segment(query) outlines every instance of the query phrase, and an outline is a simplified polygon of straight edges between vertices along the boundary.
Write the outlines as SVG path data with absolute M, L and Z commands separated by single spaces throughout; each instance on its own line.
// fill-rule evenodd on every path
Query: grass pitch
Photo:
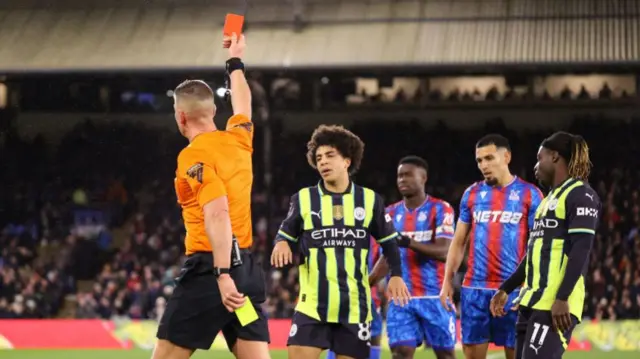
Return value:
M 149 359 L 152 351 L 135 349 L 133 350 L 0 350 L 0 358 L 5 359 Z M 590 351 L 574 351 L 565 353 L 564 359 L 593 359 L 604 358 L 627 359 L 636 359 L 640 357 L 639 351 L 614 351 L 606 352 L 595 350 Z M 219 359 L 235 359 L 230 353 L 220 350 L 211 350 L 209 351 L 199 351 L 191 358 L 198 359 L 212 358 Z M 430 350 L 422 350 L 416 353 L 415 359 L 431 359 L 435 357 Z M 272 359 L 287 359 L 287 352 L 279 349 L 271 352 Z M 503 352 L 493 351 L 488 354 L 487 359 L 499 359 L 504 358 Z M 390 352 L 383 352 L 382 359 L 391 359 Z M 462 359 L 463 357 L 462 352 L 457 352 L 457 358 Z

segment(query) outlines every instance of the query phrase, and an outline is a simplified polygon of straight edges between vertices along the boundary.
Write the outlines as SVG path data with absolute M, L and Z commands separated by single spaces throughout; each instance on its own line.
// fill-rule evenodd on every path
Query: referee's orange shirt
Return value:
M 249 248 L 252 244 L 251 201 L 251 192 L 253 179 L 252 158 L 253 124 L 245 115 L 234 115 L 228 120 L 226 131 L 215 131 L 198 135 L 178 156 L 175 185 L 178 201 L 182 208 L 182 213 L 186 231 L 185 244 L 187 255 L 196 252 L 213 250 L 205 233 L 203 206 L 214 199 L 227 195 L 232 229 L 238 241 L 240 248 Z

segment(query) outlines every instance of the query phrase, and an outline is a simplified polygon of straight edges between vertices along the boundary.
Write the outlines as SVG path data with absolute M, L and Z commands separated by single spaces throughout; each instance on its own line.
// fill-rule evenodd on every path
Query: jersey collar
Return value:
M 401 202 L 403 207 L 406 212 L 414 212 L 422 208 L 430 199 L 430 198 L 429 194 L 426 194 L 425 200 L 418 206 L 416 208 L 412 210 L 407 207 L 404 198 Z
M 549 192 L 549 193 L 553 193 L 556 190 L 560 189 L 564 187 L 570 182 L 575 179 L 571 177 L 568 177 L 568 178 L 556 187 L 551 188 Z
M 320 195 L 330 195 L 334 194 L 341 195 L 349 193 L 353 194 L 354 190 L 354 183 L 350 180 L 346 191 L 342 193 L 335 193 L 330 191 L 325 188 L 323 180 L 320 180 L 317 186 Z

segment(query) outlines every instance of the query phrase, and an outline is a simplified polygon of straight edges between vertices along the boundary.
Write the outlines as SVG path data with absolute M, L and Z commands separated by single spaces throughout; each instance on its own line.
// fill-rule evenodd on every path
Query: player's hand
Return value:
M 225 36 L 223 39 L 223 47 L 228 48 L 229 58 L 238 58 L 242 59 L 244 56 L 244 52 L 246 47 L 245 36 L 243 35 L 238 36 L 236 33 L 233 33 L 232 36 Z
M 398 235 L 397 242 L 398 246 L 403 248 L 407 248 L 410 246 L 411 240 L 408 236 L 404 235 L 400 235 L 399 237 Z
M 442 306 L 448 311 L 455 311 L 455 307 L 453 304 L 453 300 L 454 290 L 452 284 L 448 281 L 445 280 L 439 296 L 440 296 L 440 301 Z
M 387 295 L 388 299 L 393 301 L 397 305 L 404 306 L 409 303 L 410 298 L 410 294 L 406 285 L 401 277 L 397 276 L 392 276 L 389 280 L 387 288 Z
M 566 301 L 556 299 L 553 304 L 551 308 L 552 324 L 554 331 L 559 331 L 563 333 L 571 328 L 572 324 L 572 320 L 569 308 L 568 302 Z
M 271 265 L 277 268 L 281 268 L 289 264 L 293 264 L 292 252 L 289 245 L 285 239 L 276 243 L 273 249 L 271 257 Z
M 228 311 L 231 312 L 243 306 L 246 300 L 243 294 L 239 293 L 237 289 L 234 281 L 229 274 L 222 274 L 217 280 L 220 293 L 221 294 L 222 302 Z
M 491 314 L 495 317 L 503 317 L 506 313 L 504 309 L 508 298 L 508 294 L 502 290 L 498 290 L 491 299 L 490 304 L 490 308 Z

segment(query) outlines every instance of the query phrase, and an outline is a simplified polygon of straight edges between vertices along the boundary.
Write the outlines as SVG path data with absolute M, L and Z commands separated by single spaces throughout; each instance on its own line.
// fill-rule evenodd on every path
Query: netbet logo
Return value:
M 506 211 L 474 211 L 473 216 L 474 222 L 479 223 L 493 223 L 514 224 L 518 224 L 524 215 L 520 212 Z
M 598 215 L 598 210 L 594 208 L 582 207 L 578 207 L 577 210 L 577 216 L 582 216 L 597 217 Z
M 414 231 L 402 232 L 402 234 L 416 241 L 417 242 L 426 242 L 431 241 L 433 232 L 430 230 L 426 231 Z

